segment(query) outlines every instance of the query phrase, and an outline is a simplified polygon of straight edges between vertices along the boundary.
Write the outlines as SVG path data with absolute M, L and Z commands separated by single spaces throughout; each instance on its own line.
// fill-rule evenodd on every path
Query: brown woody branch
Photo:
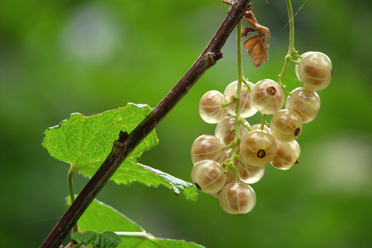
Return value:
M 160 122 L 188 92 L 201 76 L 223 56 L 220 51 L 231 33 L 237 24 L 242 18 L 251 0 L 236 0 L 232 5 L 225 19 L 206 48 L 194 64 L 174 87 L 154 109 L 129 135 L 125 132 L 120 132 L 118 141 L 115 141 L 111 152 L 99 169 L 87 184 L 50 233 L 41 246 L 41 248 L 57 248 L 65 238 L 89 205 L 126 158 L 135 148 Z

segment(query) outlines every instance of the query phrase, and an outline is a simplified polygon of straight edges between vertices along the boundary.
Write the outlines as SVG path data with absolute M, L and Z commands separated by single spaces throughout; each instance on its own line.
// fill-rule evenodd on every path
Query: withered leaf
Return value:
M 270 32 L 268 28 L 258 23 L 252 11 L 247 11 L 244 16 L 244 18 L 261 36 L 264 36 L 266 33 L 267 38 L 270 39 Z
M 268 60 L 268 56 L 269 42 L 262 36 L 257 35 L 253 37 L 252 37 L 245 41 L 244 46 L 247 49 L 250 56 L 256 68 L 258 68 L 263 62 L 267 62 Z
M 249 33 L 252 32 L 257 31 L 255 29 L 251 28 L 245 28 L 242 30 L 242 34 L 241 37 L 243 38 L 248 37 Z

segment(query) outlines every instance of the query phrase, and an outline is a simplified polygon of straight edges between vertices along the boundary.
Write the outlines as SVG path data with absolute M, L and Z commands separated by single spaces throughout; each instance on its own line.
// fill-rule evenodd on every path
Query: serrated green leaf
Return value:
M 165 248 L 197 248 L 204 247 L 194 243 L 181 240 L 159 239 L 146 232 L 144 229 L 130 219 L 113 208 L 95 199 L 86 210 L 79 220 L 79 230 L 92 230 L 98 232 L 102 232 L 106 230 L 110 230 L 115 232 L 122 238 L 122 242 L 116 247 L 125 248 Z
M 176 195 L 177 195 L 181 192 L 183 192 L 186 198 L 193 201 L 196 201 L 198 193 L 195 186 L 191 183 L 184 181 L 166 173 L 161 171 L 145 165 L 141 165 L 143 168 L 152 173 L 158 177 L 158 182 L 153 181 L 153 186 L 157 184 L 157 185 L 162 184 L 168 187 L 168 188 L 172 188 Z
M 93 230 L 98 232 L 102 232 L 108 230 L 114 231 L 135 232 L 141 232 L 145 230 L 141 227 L 131 220 L 124 215 L 113 208 L 96 199 L 89 205 L 89 206 L 83 214 L 79 220 L 78 224 L 80 230 Z M 71 204 L 69 196 L 67 199 L 69 205 Z
M 72 240 L 76 241 L 79 244 L 83 244 L 87 246 L 87 247 L 98 248 L 114 248 L 118 246 L 122 241 L 120 237 L 116 234 L 113 232 L 109 231 L 105 231 L 101 233 L 100 233 L 93 231 L 86 231 L 84 232 L 75 232 L 72 236 Z
M 80 113 L 73 113 L 67 119 L 63 121 L 57 126 L 51 127 L 44 132 L 45 137 L 43 141 L 43 145 L 53 157 L 70 164 L 74 171 L 78 171 L 83 174 L 91 177 L 94 173 L 107 157 L 111 150 L 114 140 L 118 138 L 118 134 L 122 130 L 129 133 L 150 113 L 151 109 L 148 105 L 137 105 L 130 103 L 127 106 L 91 116 L 85 116 Z M 158 145 L 158 139 L 154 130 L 136 148 L 126 159 L 126 163 L 135 163 L 144 151 L 154 148 Z
M 53 157 L 70 164 L 73 171 L 76 171 L 87 177 L 92 177 L 111 151 L 114 142 L 121 130 L 130 133 L 152 110 L 148 105 L 138 105 L 130 103 L 127 106 L 87 117 L 79 113 L 72 114 L 58 125 L 50 128 L 45 131 L 44 136 L 43 145 Z M 181 180 L 158 170 L 136 163 L 144 151 L 151 149 L 157 146 L 159 141 L 154 130 L 139 144 L 118 169 L 111 179 L 116 183 L 128 185 L 135 181 L 140 182 L 148 186 L 152 186 L 157 187 L 162 184 L 171 189 L 178 195 L 182 190 L 185 194 L 186 198 L 195 201 L 197 197 L 197 192 L 194 186 L 190 183 Z

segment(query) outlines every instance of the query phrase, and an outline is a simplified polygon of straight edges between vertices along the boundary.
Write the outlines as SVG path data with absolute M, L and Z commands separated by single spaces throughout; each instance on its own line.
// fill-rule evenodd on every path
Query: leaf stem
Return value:
M 120 132 L 118 141 L 115 141 L 111 152 L 101 166 L 80 193 L 62 217 L 42 244 L 40 248 L 57 248 L 65 238 L 89 205 L 106 184 L 111 177 L 126 158 L 140 143 L 163 119 L 188 92 L 191 88 L 208 69 L 215 64 L 218 59 L 222 58 L 220 51 L 233 30 L 242 18 L 251 0 L 236 0 L 232 5 L 226 17 L 206 48 L 197 60 L 181 79 L 154 109 L 129 135 L 125 132 Z
M 294 26 L 294 19 L 292 7 L 291 2 L 290 0 L 286 0 L 287 7 L 289 20 L 289 28 L 290 26 L 289 35 L 289 45 L 287 53 L 285 57 L 285 60 L 284 65 L 280 74 L 279 75 L 278 83 L 284 90 L 285 86 L 283 83 L 284 78 L 288 68 L 289 64 L 292 60 L 292 54 L 294 54 L 296 55 L 297 53 L 294 48 L 294 31 L 295 33 Z
M 71 203 L 75 201 L 75 197 L 73 185 L 73 176 L 75 172 L 75 169 L 74 171 L 73 166 L 71 166 L 67 177 L 68 185 L 70 196 Z M 72 234 L 78 231 L 78 225 L 77 223 L 73 226 L 72 233 Z

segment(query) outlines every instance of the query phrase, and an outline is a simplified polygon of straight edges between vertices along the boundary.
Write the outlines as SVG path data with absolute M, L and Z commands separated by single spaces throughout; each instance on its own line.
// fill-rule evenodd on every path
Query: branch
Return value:
M 237 24 L 241 19 L 246 10 L 250 0 L 236 0 L 232 5 L 225 19 L 206 48 L 194 64 L 174 87 L 154 109 L 129 135 L 125 132 L 120 132 L 118 141 L 115 141 L 111 152 L 104 162 L 68 209 L 42 244 L 40 248 L 57 248 L 65 238 L 89 205 L 126 158 L 135 148 L 159 123 L 188 92 L 201 76 L 223 56 L 220 51 L 231 33 Z

